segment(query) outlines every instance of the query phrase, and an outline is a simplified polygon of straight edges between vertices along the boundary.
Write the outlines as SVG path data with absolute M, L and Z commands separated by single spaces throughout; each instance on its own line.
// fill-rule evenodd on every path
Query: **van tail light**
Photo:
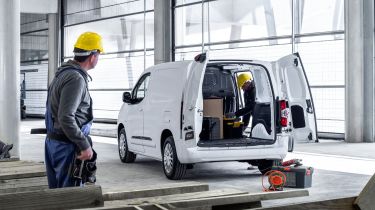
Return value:
M 288 114 L 289 114 L 287 106 L 287 101 L 283 100 L 282 100 L 279 102 L 280 106 L 280 125 L 283 127 L 287 127 L 288 123 Z

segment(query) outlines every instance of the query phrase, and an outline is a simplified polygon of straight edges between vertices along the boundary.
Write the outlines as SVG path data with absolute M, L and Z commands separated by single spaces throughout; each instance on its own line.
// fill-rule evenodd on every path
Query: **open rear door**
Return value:
M 187 74 L 187 78 L 183 92 L 182 114 L 182 137 L 186 140 L 196 138 L 198 137 L 200 133 L 202 128 L 203 114 L 203 102 L 202 85 L 206 67 L 208 60 L 208 53 L 204 53 L 195 57 L 195 60 L 193 61 Z
M 292 129 L 292 136 L 295 141 L 305 142 L 314 141 L 318 141 L 315 110 L 310 88 L 305 71 L 302 64 L 301 59 L 298 53 L 296 53 L 283 57 L 273 64 L 276 68 L 277 78 L 279 81 L 281 91 L 288 101 L 291 115 Z

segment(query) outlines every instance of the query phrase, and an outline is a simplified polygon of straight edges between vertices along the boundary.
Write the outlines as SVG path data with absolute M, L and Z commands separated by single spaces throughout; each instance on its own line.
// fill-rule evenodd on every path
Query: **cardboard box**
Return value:
M 220 138 L 223 139 L 223 99 L 204 99 L 203 104 L 203 115 L 206 117 L 214 117 L 219 118 L 220 126 Z

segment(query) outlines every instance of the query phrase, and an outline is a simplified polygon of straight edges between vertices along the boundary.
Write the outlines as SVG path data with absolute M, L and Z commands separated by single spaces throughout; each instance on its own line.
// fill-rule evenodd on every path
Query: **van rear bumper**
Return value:
M 178 158 L 181 163 L 197 163 L 204 162 L 227 161 L 247 160 L 266 159 L 284 159 L 287 154 L 288 150 L 288 138 L 287 134 L 282 136 L 278 136 L 278 140 L 274 144 L 270 145 L 245 146 L 235 147 L 200 147 L 196 146 L 188 148 L 180 148 L 185 146 L 183 145 L 179 145 L 181 146 L 178 150 Z

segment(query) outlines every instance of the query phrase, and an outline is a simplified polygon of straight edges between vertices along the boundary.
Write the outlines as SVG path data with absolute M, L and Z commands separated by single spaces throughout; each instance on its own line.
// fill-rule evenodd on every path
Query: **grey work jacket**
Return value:
M 49 88 L 49 99 L 54 127 L 55 130 L 61 132 L 81 150 L 85 150 L 90 147 L 89 140 L 90 136 L 85 136 L 81 130 L 81 126 L 93 120 L 92 103 L 88 88 L 88 81 L 90 77 L 85 70 L 82 69 L 78 63 L 70 59 L 68 62 L 62 64 L 59 68 Z M 67 69 L 77 69 L 75 70 L 65 70 Z

